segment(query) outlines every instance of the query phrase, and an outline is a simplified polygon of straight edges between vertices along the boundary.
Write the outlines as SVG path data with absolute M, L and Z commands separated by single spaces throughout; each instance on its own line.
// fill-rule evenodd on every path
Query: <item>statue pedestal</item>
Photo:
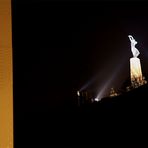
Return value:
M 136 57 L 132 57 L 134 58 L 130 58 L 130 69 L 131 83 L 133 88 L 136 88 L 144 84 L 144 80 L 143 79 L 141 67 L 140 59 Z

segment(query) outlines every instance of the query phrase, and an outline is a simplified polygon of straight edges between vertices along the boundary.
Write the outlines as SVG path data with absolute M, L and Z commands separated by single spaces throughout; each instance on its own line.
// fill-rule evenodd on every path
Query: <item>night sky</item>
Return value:
M 138 42 L 137 47 L 141 53 L 139 57 L 141 61 L 143 69 L 143 73 L 147 74 L 148 44 L 147 40 L 148 38 L 148 5 L 144 2 L 127 2 L 105 1 L 107 2 L 95 1 L 91 2 L 79 1 L 60 1 L 38 0 L 13 0 L 12 5 L 13 38 L 13 49 L 14 71 L 14 105 L 21 110 L 37 110 L 60 106 L 67 104 L 73 105 L 76 100 L 76 91 L 81 89 L 84 90 L 90 89 L 95 91 L 96 93 L 102 90 L 107 85 L 109 89 L 111 87 L 120 88 L 122 84 L 129 76 L 129 59 L 132 55 L 130 48 L 130 43 L 127 35 L 131 34 Z M 106 89 L 104 96 L 107 92 Z

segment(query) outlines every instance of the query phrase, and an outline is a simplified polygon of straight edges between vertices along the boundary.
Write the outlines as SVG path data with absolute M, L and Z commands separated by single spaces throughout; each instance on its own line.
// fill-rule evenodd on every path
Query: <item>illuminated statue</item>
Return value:
M 135 41 L 135 39 L 130 35 L 128 35 L 129 38 L 131 42 L 131 49 L 133 56 L 133 57 L 137 57 L 140 53 L 137 48 L 135 48 L 136 43 L 137 45 L 137 41 Z
M 135 39 L 130 35 L 127 36 L 129 37 L 131 44 L 131 49 L 133 56 L 134 57 L 130 58 L 130 68 L 131 84 L 132 88 L 136 88 L 147 83 L 147 82 L 144 78 L 142 74 L 141 63 L 139 58 L 137 57 L 140 53 L 137 48 L 135 48 L 136 43 L 137 45 L 137 41 L 135 41 Z

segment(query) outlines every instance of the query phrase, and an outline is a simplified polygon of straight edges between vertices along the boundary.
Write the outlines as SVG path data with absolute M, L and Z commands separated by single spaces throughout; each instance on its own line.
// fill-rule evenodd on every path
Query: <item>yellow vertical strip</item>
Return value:
M 12 65 L 12 32 L 11 13 L 11 0 L 0 0 L 0 148 L 13 148 L 13 92 Z

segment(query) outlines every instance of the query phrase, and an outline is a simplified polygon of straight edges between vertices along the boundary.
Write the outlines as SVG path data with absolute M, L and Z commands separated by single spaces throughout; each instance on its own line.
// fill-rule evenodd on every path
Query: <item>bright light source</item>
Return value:
M 77 90 L 77 95 L 80 96 L 80 92 L 78 91 Z
M 100 101 L 99 98 L 97 98 L 93 99 L 97 102 Z

